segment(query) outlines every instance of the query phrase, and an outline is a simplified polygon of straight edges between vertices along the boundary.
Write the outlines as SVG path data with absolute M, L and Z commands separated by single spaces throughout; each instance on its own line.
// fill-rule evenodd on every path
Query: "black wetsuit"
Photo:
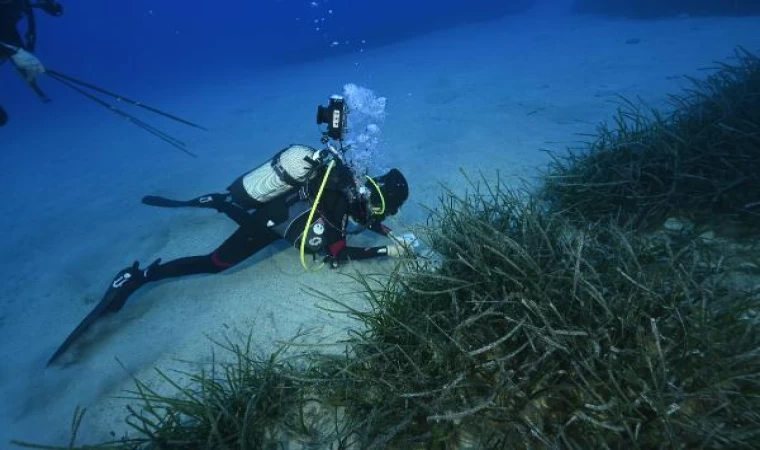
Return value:
M 234 266 L 271 244 L 281 239 L 287 239 L 299 249 L 301 236 L 305 227 L 308 214 L 307 209 L 295 219 L 287 216 L 288 207 L 306 196 L 312 202 L 322 178 L 319 174 L 311 184 L 300 191 L 272 201 L 253 211 L 230 201 L 228 194 L 212 194 L 198 198 L 215 198 L 205 205 L 225 214 L 239 225 L 238 229 L 223 242 L 217 249 L 206 255 L 179 258 L 162 264 L 151 265 L 145 276 L 146 282 L 194 274 L 218 273 Z M 324 229 L 317 249 L 312 249 L 312 253 L 326 253 L 325 261 L 335 268 L 341 261 L 366 259 L 384 255 L 385 246 L 375 247 L 348 247 L 347 243 L 349 218 L 356 220 L 368 229 L 384 236 L 392 231 L 380 222 L 381 217 L 370 218 L 364 202 L 351 195 L 353 176 L 347 167 L 340 165 L 331 172 L 327 186 L 319 202 L 313 221 L 322 224 Z M 274 223 L 280 224 L 285 220 L 291 220 L 287 233 L 279 233 L 270 225 Z

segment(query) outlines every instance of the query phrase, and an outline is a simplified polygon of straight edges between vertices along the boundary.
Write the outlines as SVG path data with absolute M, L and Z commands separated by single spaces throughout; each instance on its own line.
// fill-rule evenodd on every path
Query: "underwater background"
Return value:
M 114 274 L 129 263 L 208 253 L 234 230 L 234 224 L 214 212 L 153 209 L 139 202 L 148 193 L 183 199 L 224 190 L 230 182 L 293 142 L 319 146 L 315 109 L 333 94 L 354 93 L 357 111 L 376 104 L 361 117 L 381 130 L 366 149 L 374 168 L 400 167 L 410 181 L 411 198 L 393 225 L 401 230 L 423 223 L 445 185 L 458 192 L 467 186 L 460 170 L 513 183 L 534 179 L 550 160 L 544 149 L 560 152 L 595 132 L 599 123 L 611 119 L 621 96 L 668 108 L 666 96 L 688 85 L 686 76 L 702 78 L 716 61 L 733 62 L 736 47 L 760 52 L 760 1 L 595 1 L 591 0 L 435 1 L 268 0 L 216 2 L 63 0 L 64 16 L 55 19 L 39 13 L 37 55 L 45 66 L 203 125 L 208 131 L 189 128 L 106 99 L 184 142 L 195 157 L 183 153 L 51 78 L 41 77 L 40 86 L 54 101 L 42 104 L 8 64 L 0 65 L 0 102 L 11 118 L 0 130 L 1 255 L 0 312 L 0 448 L 13 438 L 62 445 L 67 442 L 72 413 L 77 405 L 88 407 L 79 442 L 96 442 L 124 433 L 124 402 L 116 398 L 139 376 L 164 389 L 152 367 L 183 367 L 178 361 L 209 361 L 212 345 L 205 337 L 218 337 L 236 329 L 255 330 L 255 343 L 262 352 L 270 351 L 301 328 L 317 330 L 318 340 L 341 339 L 351 324 L 346 318 L 322 311 L 319 301 L 304 292 L 310 287 L 338 293 L 354 306 L 362 304 L 349 280 L 339 272 L 304 273 L 289 246 L 278 244 L 223 274 L 191 277 L 157 283 L 140 291 L 123 310 L 91 333 L 66 364 L 45 368 L 46 359 L 98 300 Z M 347 271 L 387 272 L 390 262 L 353 263 Z

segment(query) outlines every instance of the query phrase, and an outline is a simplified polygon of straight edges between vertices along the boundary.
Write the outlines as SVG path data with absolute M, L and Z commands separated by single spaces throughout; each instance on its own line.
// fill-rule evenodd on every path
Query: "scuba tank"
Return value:
M 302 186 L 312 180 L 317 170 L 324 162 L 325 154 L 313 148 L 302 145 L 292 145 L 277 153 L 273 158 L 239 177 L 227 188 L 236 203 L 248 209 L 259 208 L 269 201 L 294 192 Z

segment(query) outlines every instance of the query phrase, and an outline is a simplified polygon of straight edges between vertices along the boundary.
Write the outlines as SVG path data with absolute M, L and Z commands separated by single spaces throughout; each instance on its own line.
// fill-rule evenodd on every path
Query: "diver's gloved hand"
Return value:
M 44 73 L 46 70 L 44 66 L 36 56 L 24 49 L 18 48 L 15 54 L 11 55 L 10 57 L 17 70 L 28 83 L 32 83 L 35 82 L 38 75 Z
M 409 254 L 407 247 L 396 243 L 397 244 L 392 244 L 385 247 L 385 251 L 386 255 L 392 258 L 400 258 Z
M 410 257 L 414 257 L 415 255 L 414 251 L 410 244 L 408 244 L 403 241 L 397 241 L 392 244 L 386 246 L 385 248 L 387 256 L 394 258 Z
M 389 235 L 395 242 L 394 246 L 388 246 L 388 255 L 394 257 L 402 257 L 407 256 L 415 259 L 418 263 L 420 267 L 432 272 L 438 271 L 443 265 L 443 257 L 419 239 L 412 233 L 406 233 L 400 236 Z
M 415 256 L 415 246 L 418 241 L 417 237 L 412 233 L 406 233 L 400 236 L 390 233 L 387 235 L 394 243 L 386 247 L 387 255 L 391 257 L 396 258 L 407 256 Z

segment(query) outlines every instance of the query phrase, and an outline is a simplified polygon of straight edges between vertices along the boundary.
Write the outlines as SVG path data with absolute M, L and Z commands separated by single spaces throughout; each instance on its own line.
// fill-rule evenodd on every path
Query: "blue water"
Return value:
M 39 53 L 50 67 L 73 73 L 86 73 L 89 77 L 127 88 L 149 80 L 173 78 L 184 79 L 207 73 L 255 69 L 274 64 L 324 58 L 368 49 L 443 27 L 494 18 L 526 8 L 530 2 L 523 0 L 504 2 L 475 1 L 463 9 L 461 2 L 449 1 L 429 2 L 327 0 L 311 2 L 304 0 L 283 0 L 210 2 L 169 0 L 159 2 L 144 0 L 121 2 L 116 6 L 107 2 L 85 0 L 76 2 L 64 2 L 65 15 L 58 19 L 39 13 Z
M 150 368 L 176 357 L 201 360 L 209 355 L 203 336 L 256 323 L 257 344 L 267 351 L 279 340 L 288 340 L 300 326 L 344 326 L 321 313 L 301 285 L 337 288 L 345 280 L 335 272 L 303 273 L 296 256 L 280 247 L 262 253 L 228 273 L 171 280 L 146 288 L 100 333 L 94 333 L 70 366 L 45 369 L 48 356 L 101 296 L 116 271 L 132 262 L 210 253 L 235 227 L 217 213 L 149 208 L 139 202 L 141 195 L 154 194 L 183 198 L 222 190 L 236 177 L 292 142 L 318 146 L 319 131 L 314 121 L 317 106 L 352 83 L 370 90 L 380 110 L 361 126 L 379 125 L 369 136 L 378 153 L 377 167 L 399 167 L 410 179 L 412 198 L 393 226 L 402 229 L 425 221 L 425 205 L 434 205 L 444 184 L 460 191 L 465 187 L 460 169 L 492 176 L 497 171 L 509 181 L 533 177 L 548 158 L 542 149 L 559 151 L 594 132 L 598 123 L 611 117 L 617 95 L 643 99 L 653 106 L 664 106 L 666 95 L 685 86 L 683 75 L 702 77 L 714 61 L 730 61 L 736 45 L 760 52 L 759 2 L 639 2 L 580 0 L 363 1 L 241 0 L 222 2 L 129 0 L 125 2 L 84 0 L 62 2 L 66 12 L 60 19 L 38 14 L 38 56 L 47 67 L 203 124 L 209 131 L 191 129 L 107 98 L 109 102 L 184 141 L 197 158 L 188 156 L 51 78 L 42 76 L 39 85 L 54 101 L 43 105 L 7 64 L 0 66 L 0 102 L 12 119 L 0 132 L 0 234 L 0 355 L 0 449 L 11 437 L 62 446 L 75 405 L 91 407 L 82 439 L 93 442 L 123 431 L 122 404 L 105 399 L 129 387 L 129 372 L 149 377 Z M 350 267 L 377 271 L 388 266 L 373 262 Z M 578 14 L 577 5 L 600 12 Z

